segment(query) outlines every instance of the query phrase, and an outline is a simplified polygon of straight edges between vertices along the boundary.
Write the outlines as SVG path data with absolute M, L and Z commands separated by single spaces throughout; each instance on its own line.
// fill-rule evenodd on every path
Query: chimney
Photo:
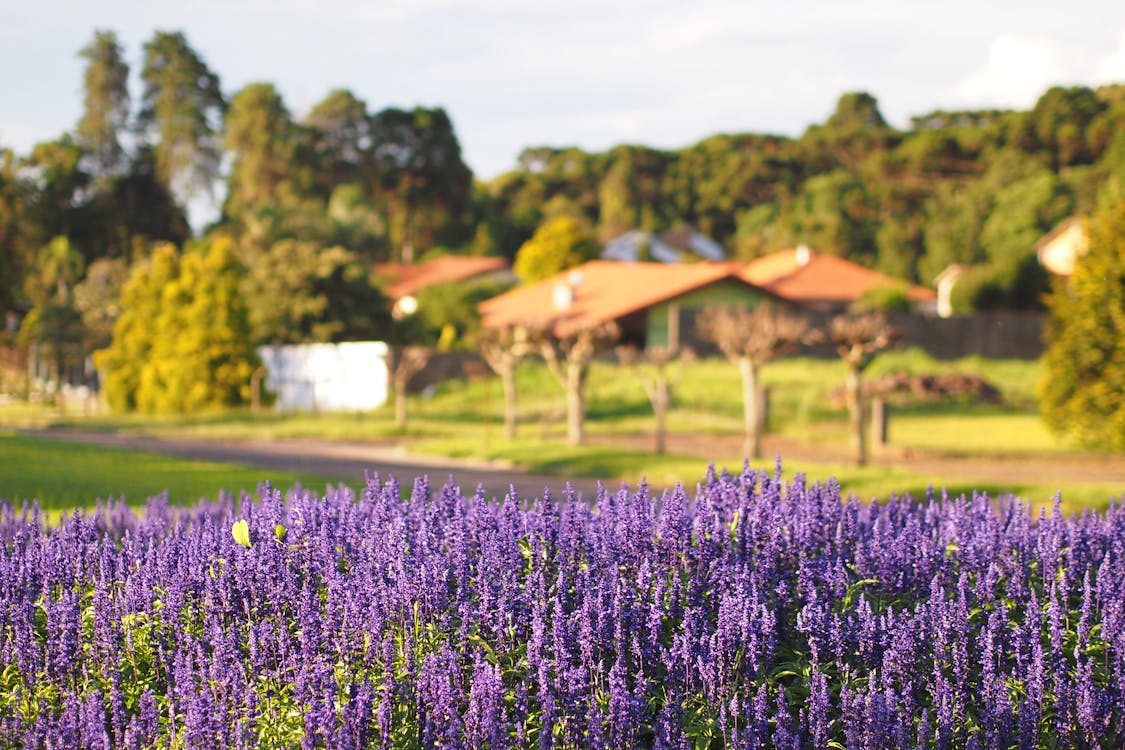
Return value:
M 796 248 L 795 254 L 796 262 L 801 266 L 807 265 L 811 260 L 812 256 L 812 252 L 808 246 L 803 243 Z
M 553 307 L 557 310 L 565 310 L 569 308 L 574 301 L 575 293 L 575 289 L 569 283 L 561 282 L 555 285 L 553 289 L 552 299 Z

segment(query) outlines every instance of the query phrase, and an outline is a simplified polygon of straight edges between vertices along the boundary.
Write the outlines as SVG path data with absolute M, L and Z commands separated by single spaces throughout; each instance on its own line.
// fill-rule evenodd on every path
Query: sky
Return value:
M 443 106 L 451 116 L 468 166 L 486 180 L 514 167 L 519 153 L 528 146 L 571 146 L 599 152 L 622 142 L 677 149 L 717 133 L 748 132 L 798 136 L 811 124 L 825 121 L 843 92 L 867 91 L 893 126 L 907 127 L 910 117 L 937 109 L 1030 108 L 1048 86 L 1125 82 L 1125 2 L 1107 0 L 645 0 L 182 0 L 0 0 L 0 145 L 24 155 L 35 142 L 51 139 L 74 127 L 80 115 L 83 64 L 77 55 L 99 29 L 116 31 L 136 80 L 144 43 L 157 30 L 180 30 L 218 76 L 228 97 L 252 81 L 273 82 L 297 118 L 336 88 L 349 88 L 375 111 L 386 107 Z

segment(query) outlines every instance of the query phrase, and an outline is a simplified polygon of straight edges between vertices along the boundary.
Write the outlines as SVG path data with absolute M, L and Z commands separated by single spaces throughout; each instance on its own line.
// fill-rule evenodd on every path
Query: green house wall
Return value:
M 764 295 L 750 287 L 731 281 L 721 281 L 653 306 L 648 312 L 646 323 L 646 346 L 667 346 L 669 342 L 669 329 L 670 311 L 674 308 L 681 310 L 700 310 L 707 307 L 726 306 L 740 306 L 753 307 L 764 299 Z

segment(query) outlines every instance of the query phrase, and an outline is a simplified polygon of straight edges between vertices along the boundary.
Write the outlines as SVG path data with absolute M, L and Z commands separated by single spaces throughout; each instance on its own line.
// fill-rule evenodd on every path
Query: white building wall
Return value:
M 388 399 L 387 345 L 383 342 L 345 342 L 336 344 L 309 344 L 259 348 L 258 352 L 267 370 L 266 386 L 277 395 L 277 408 L 282 411 L 345 411 L 377 409 Z

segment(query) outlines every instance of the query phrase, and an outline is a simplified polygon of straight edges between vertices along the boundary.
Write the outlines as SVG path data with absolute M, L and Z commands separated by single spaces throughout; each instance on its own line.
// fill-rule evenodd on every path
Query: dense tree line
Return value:
M 119 315 L 144 304 L 121 298 L 128 282 L 152 273 L 159 253 L 163 264 L 192 269 L 200 248 L 222 244 L 245 301 L 246 345 L 379 337 L 390 316 L 372 275 L 375 261 L 412 258 L 438 246 L 461 247 L 473 240 L 473 182 L 448 115 L 440 108 L 387 108 L 375 112 L 348 90 L 332 91 L 301 119 L 294 117 L 273 84 L 257 81 L 233 93 L 224 92 L 219 76 L 180 32 L 156 32 L 142 47 L 138 101 L 130 100 L 130 65 L 113 31 L 97 31 L 79 54 L 84 63 L 82 114 L 73 129 L 21 156 L 0 147 L 0 310 L 28 313 L 17 338 L 8 330 L 2 343 L 31 346 L 61 382 L 89 350 L 109 345 Z M 216 222 L 193 233 L 188 221 L 189 209 L 222 200 Z M 175 307 L 176 296 L 154 286 L 147 290 L 159 307 Z M 132 392 L 114 400 L 121 405 L 142 406 Z M 196 293 L 190 289 L 182 295 L 189 305 Z
M 825 123 L 811 126 L 800 138 L 749 134 L 717 135 L 676 152 L 635 146 L 620 146 L 598 155 L 571 148 L 526 148 L 517 167 L 489 185 L 490 232 L 507 248 L 517 247 L 546 220 L 562 214 L 583 220 L 603 241 L 627 229 L 662 230 L 686 221 L 725 245 L 736 257 L 750 258 L 800 243 L 843 256 L 901 278 L 926 284 L 952 262 L 975 267 L 957 300 L 962 307 L 1039 307 L 1047 281 L 1033 260 L 1032 246 L 1057 223 L 1074 213 L 1090 212 L 1108 183 L 1125 175 L 1125 86 L 1087 87 L 1051 88 L 1030 111 L 935 112 L 913 118 L 908 131 L 889 127 L 869 93 L 846 93 Z
M 1047 281 L 1033 258 L 1032 245 L 1062 218 L 1087 211 L 1125 171 L 1125 86 L 1051 88 L 1030 111 L 939 111 L 916 116 L 905 131 L 888 125 L 871 94 L 843 94 L 829 118 L 797 137 L 761 134 L 721 134 L 676 151 L 624 144 L 601 154 L 560 147 L 527 147 L 512 170 L 486 183 L 475 180 L 464 162 L 452 121 L 441 107 L 372 107 L 349 90 L 332 90 L 306 113 L 294 114 L 272 82 L 255 82 L 231 93 L 181 32 L 157 31 L 143 46 L 135 71 L 113 31 L 99 30 L 83 50 L 82 112 L 73 129 L 20 155 L 0 146 L 0 309 L 34 313 L 20 336 L 66 370 L 68 353 L 102 347 L 110 340 L 124 283 L 166 242 L 186 253 L 191 242 L 230 242 L 231 262 L 252 272 L 241 274 L 251 344 L 377 336 L 387 324 L 386 305 L 369 270 L 376 261 L 420 259 L 430 252 L 494 253 L 510 256 L 536 234 L 566 226 L 576 248 L 635 229 L 660 231 L 688 224 L 719 241 L 736 257 L 749 258 L 801 242 L 925 285 L 952 262 L 971 266 L 957 302 L 963 307 L 1039 307 Z M 214 200 L 219 216 L 209 227 L 189 227 L 189 209 Z M 140 98 L 131 100 L 129 80 L 138 74 Z

